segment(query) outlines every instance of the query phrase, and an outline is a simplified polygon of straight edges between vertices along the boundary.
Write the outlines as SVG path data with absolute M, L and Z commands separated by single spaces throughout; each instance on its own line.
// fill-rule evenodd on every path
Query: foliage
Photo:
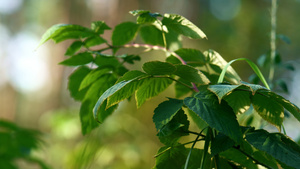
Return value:
M 11 122 L 0 120 L 0 168 L 11 169 L 17 169 L 17 161 L 19 160 L 23 160 L 29 163 L 37 164 L 37 165 L 41 167 L 39 168 L 48 169 L 48 166 L 42 161 L 41 160 L 31 156 L 30 154 L 33 149 L 37 149 L 40 147 L 41 141 L 40 139 L 41 133 L 35 130 L 33 130 L 22 128 Z
M 241 81 L 237 73 L 230 65 L 235 60 L 228 63 L 216 51 L 210 50 L 203 52 L 196 49 L 181 48 L 181 36 L 196 39 L 206 38 L 206 36 L 198 27 L 182 16 L 174 14 L 160 14 L 142 10 L 130 11 L 137 18 L 137 22 L 122 22 L 114 28 L 110 42 L 102 37 L 105 30 L 111 29 L 102 21 L 93 22 L 90 29 L 79 25 L 61 24 L 52 26 L 43 36 L 40 45 L 51 39 L 55 42 L 59 42 L 70 39 L 75 40 L 67 50 L 66 55 L 70 57 L 59 64 L 67 66 L 76 66 L 74 71 L 69 78 L 69 89 L 72 97 L 76 100 L 81 102 L 80 115 L 83 135 L 88 134 L 114 112 L 120 102 L 134 95 L 137 107 L 141 107 L 144 102 L 158 95 L 173 84 L 175 93 L 177 98 L 170 98 L 158 105 L 154 112 L 153 121 L 158 131 L 157 135 L 164 146 L 158 152 L 156 156 L 156 163 L 154 168 L 219 168 L 223 166 L 227 168 L 256 168 L 260 165 L 269 168 L 297 168 L 299 164 L 300 152 L 299 145 L 282 133 L 271 133 L 263 129 L 255 129 L 250 121 L 244 123 L 239 121 L 239 115 L 251 112 L 248 114 L 257 114 L 267 122 L 275 126 L 280 132 L 284 118 L 284 110 L 288 111 L 300 121 L 299 108 L 288 100 L 272 91 L 269 87 L 257 66 L 250 60 L 241 58 L 236 60 L 246 60 L 266 87 L 256 84 L 252 84 Z M 127 70 L 126 65 L 135 63 L 141 59 L 139 55 L 119 54 L 119 48 L 144 48 L 148 51 L 155 50 L 162 50 L 166 52 L 166 61 L 150 61 L 143 64 L 142 70 Z M 190 134 L 196 135 L 196 139 L 190 142 L 182 143 L 179 138 Z M 192 117 L 193 122 L 198 126 L 200 132 L 190 131 L 190 123 L 188 115 Z M 195 144 L 200 141 L 205 141 L 203 149 L 194 148 Z M 140 40 L 146 43 L 134 43 Z M 208 126 L 204 128 L 200 126 Z

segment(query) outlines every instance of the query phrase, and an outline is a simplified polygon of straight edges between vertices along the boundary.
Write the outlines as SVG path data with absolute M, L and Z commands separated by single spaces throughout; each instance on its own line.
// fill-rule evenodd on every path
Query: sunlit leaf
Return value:
M 90 72 L 90 73 L 86 75 L 84 79 L 82 81 L 80 85 L 79 90 L 81 90 L 86 87 L 90 85 L 100 78 L 100 77 L 106 73 L 110 72 L 109 71 L 109 69 L 94 69 L 94 70 Z
M 59 63 L 60 64 L 68 66 L 75 66 L 84 65 L 89 63 L 93 61 L 94 59 L 92 55 L 93 54 L 91 54 L 87 52 L 83 52 L 85 53 L 81 53 L 74 55 L 67 59 Z
M 95 32 L 99 34 L 103 34 L 105 30 L 109 30 L 112 29 L 108 26 L 106 24 L 104 21 L 95 21 L 91 23 L 91 29 Z
M 235 91 L 231 93 L 228 96 L 224 97 L 224 99 L 233 110 L 235 113 L 236 114 L 242 114 L 246 112 L 250 107 L 251 103 L 250 94 L 248 91 Z
M 255 131 L 246 133 L 246 137 L 247 141 L 256 148 L 262 151 L 264 151 L 271 155 L 278 160 L 279 160 L 287 165 L 292 167 L 297 168 L 300 166 L 300 146 L 296 143 L 286 136 L 280 133 L 268 133 L 267 131 L 263 130 L 257 130 Z
M 116 26 L 113 32 L 112 37 L 112 41 L 113 45 L 118 46 L 124 45 L 132 40 L 133 40 L 137 33 L 139 26 L 138 24 L 131 22 L 124 22 Z
M 157 20 L 156 17 L 161 15 L 157 13 L 153 13 L 147 12 L 149 13 L 144 13 L 140 14 L 137 18 L 137 23 L 140 24 L 152 23 L 156 21 Z
M 152 25 L 145 25 L 140 28 L 140 35 L 144 42 L 148 44 L 155 45 L 164 46 L 162 31 L 157 28 L 156 26 Z
M 100 45 L 100 44 L 108 42 L 106 40 L 99 36 L 93 36 L 88 38 L 84 41 L 86 47 L 88 47 L 88 48 L 93 46 Z
M 165 78 L 150 78 L 142 84 L 136 92 L 135 96 L 138 108 L 147 100 L 155 96 L 156 96 L 167 88 L 172 82 L 172 80 Z
M 162 22 L 168 29 L 172 29 L 178 33 L 188 37 L 194 39 L 206 38 L 206 35 L 195 25 L 187 19 L 184 17 L 179 15 L 173 14 L 165 14 L 163 19 Z
M 214 128 L 219 131 L 228 136 L 232 139 L 237 142 L 241 142 L 242 136 L 242 134 L 239 128 L 239 125 L 235 115 L 231 108 L 225 102 L 221 102 L 221 104 L 218 103 L 218 100 L 216 96 L 212 93 L 206 90 L 199 90 L 202 91 L 198 93 L 193 97 L 188 97 L 184 99 L 184 102 L 187 107 L 193 111 L 200 117 L 208 124 L 213 128 Z
M 241 85 L 232 85 L 222 84 L 219 84 L 215 85 L 211 85 L 207 88 L 212 92 L 218 97 L 219 101 L 220 103 L 223 98 L 225 96 L 229 94 L 235 89 L 239 87 Z
M 252 103 L 255 110 L 263 119 L 276 126 L 278 129 L 280 131 L 284 116 L 284 110 L 283 106 L 279 104 L 271 97 L 264 95 L 264 93 L 260 92 L 256 92 L 254 96 L 252 96 Z
M 174 71 L 175 73 L 176 68 L 175 66 L 167 62 L 155 61 L 150 61 L 152 62 L 147 62 L 143 64 L 143 67 L 142 67 L 145 72 L 151 75 L 171 75 Z
M 206 59 L 202 52 L 198 50 L 194 49 L 182 48 L 179 49 L 174 52 L 179 55 L 188 65 L 195 66 L 201 66 L 205 65 Z
M 199 84 L 203 85 L 208 84 L 210 83 L 209 79 L 199 70 L 195 69 L 195 68 L 188 65 L 176 65 L 176 70 L 174 74 L 185 80 Z

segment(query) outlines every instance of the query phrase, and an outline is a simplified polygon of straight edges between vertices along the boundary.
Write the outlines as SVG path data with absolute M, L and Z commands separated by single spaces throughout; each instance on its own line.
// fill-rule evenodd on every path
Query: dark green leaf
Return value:
M 222 134 L 223 133 L 218 133 L 218 135 L 212 140 L 211 145 L 211 156 L 214 156 L 222 152 L 228 150 L 226 149 L 232 148 L 235 144 L 236 143 L 227 136 Z
M 182 16 L 174 14 L 165 14 L 163 19 L 162 22 L 168 29 L 172 29 L 178 33 L 188 37 L 194 39 L 206 38 L 206 36 L 198 27 L 188 20 Z
M 249 88 L 250 88 L 250 89 L 252 93 L 253 96 L 258 90 L 263 91 L 269 91 L 266 87 L 259 85 L 255 84 L 251 84 L 246 82 L 241 81 L 241 83 L 244 85 L 240 87 L 243 88 L 243 86 L 245 86 Z
M 134 16 L 140 15 L 146 13 L 150 13 L 150 11 L 148 10 L 135 10 L 128 12 Z
M 156 128 L 158 131 L 165 125 L 171 121 L 172 119 L 181 108 L 183 106 L 183 102 L 184 101 L 180 100 L 169 98 L 169 100 L 167 101 L 165 101 L 158 105 L 158 106 L 154 111 L 153 121 L 155 124 Z
M 83 90 L 79 91 L 80 85 L 82 81 L 85 77 L 85 76 L 89 74 L 91 70 L 87 67 L 86 66 L 82 66 L 77 69 L 69 76 L 68 87 L 68 88 L 70 92 L 71 97 L 72 97 L 76 100 L 82 100 L 84 96 L 87 91 L 88 90 Z
M 99 34 L 103 34 L 105 30 L 109 30 L 112 29 L 108 26 L 106 24 L 104 21 L 94 21 L 93 23 L 92 21 L 91 28 L 94 32 L 95 32 Z
M 98 53 L 96 54 L 95 63 L 101 68 L 109 68 L 114 70 L 115 69 L 120 65 L 120 63 L 114 56 L 102 54 L 103 53 Z
M 143 67 L 142 67 L 145 72 L 151 75 L 170 75 L 176 71 L 176 67 L 173 65 L 167 62 L 155 61 L 149 61 L 151 62 L 147 62 L 143 64 Z
M 136 102 L 138 108 L 147 100 L 155 96 L 156 96 L 167 88 L 172 82 L 172 80 L 165 78 L 150 78 L 146 80 L 145 81 L 139 88 L 136 92 L 135 96 L 136 98 Z
M 248 159 L 250 158 L 244 154 L 236 149 L 232 149 L 234 148 L 230 149 L 224 152 L 220 153 L 220 156 L 236 163 L 242 166 L 247 168 L 248 169 L 258 169 L 258 167 L 255 163 L 254 164 L 252 159 Z
M 235 91 L 231 93 L 228 96 L 224 97 L 224 99 L 233 110 L 235 113 L 236 114 L 242 114 L 246 112 L 250 107 L 251 103 L 250 94 L 248 91 Z
M 55 42 L 57 43 L 67 39 L 78 39 L 93 36 L 96 34 L 91 30 L 85 27 L 79 26 L 81 25 L 62 24 L 57 24 L 48 29 L 43 35 L 41 40 L 40 41 L 39 46 L 51 39 Z
M 80 50 L 83 44 L 83 42 L 81 41 L 76 41 L 72 43 L 68 48 L 65 54 L 67 56 L 72 56 L 73 55 Z
M 151 13 L 144 13 L 140 14 L 137 18 L 137 23 L 140 24 L 152 23 L 156 21 L 157 20 L 156 17 L 160 15 L 158 14 L 159 15 L 155 15 Z
M 157 154 L 161 154 L 157 157 L 156 158 L 156 164 L 154 168 L 155 169 L 166 169 L 171 168 L 175 169 L 178 168 L 183 168 L 187 155 L 186 155 L 188 152 L 186 148 L 182 145 L 174 147 L 169 147 L 167 146 L 160 148 Z
M 178 76 L 183 79 L 188 80 L 186 81 L 192 82 L 203 85 L 207 84 L 211 83 L 210 82 L 206 76 L 199 70 L 195 69 L 195 68 L 188 65 L 176 65 L 176 70 L 174 74 Z
M 130 64 L 134 64 L 134 61 L 140 61 L 141 60 L 140 56 L 136 55 L 125 55 L 127 56 L 123 57 L 124 62 L 126 62 Z
M 81 53 L 74 55 L 71 57 L 59 63 L 60 64 L 68 66 L 75 66 L 84 65 L 89 63 L 93 61 L 94 60 L 92 54 L 87 52 L 83 52 L 85 53 Z
M 280 133 L 268 133 L 267 131 L 263 130 L 257 130 L 255 131 L 246 133 L 246 137 L 247 141 L 256 148 L 262 151 L 264 151 L 287 165 L 292 167 L 297 168 L 300 166 L 300 146 L 296 143 L 294 142 L 286 136 Z
M 189 93 L 190 91 L 191 93 L 191 89 L 192 88 L 186 87 L 192 84 L 188 83 L 190 82 L 181 78 L 180 78 L 177 80 L 181 82 L 182 83 L 177 83 L 179 82 L 175 83 L 175 94 L 176 98 L 182 97 L 183 96 Z M 180 84 L 183 83 L 187 85 L 187 86 L 186 86 L 182 84 Z
M 80 116 L 81 126 L 82 134 L 85 135 L 89 133 L 100 124 L 93 118 L 92 110 L 93 112 L 93 104 L 95 103 L 90 100 L 86 100 L 82 102 L 80 109 Z
M 88 48 L 94 46 L 99 45 L 103 43 L 106 43 L 107 41 L 101 37 L 99 36 L 94 36 L 87 38 L 84 42 L 86 47 Z
M 189 135 L 188 134 L 189 122 L 187 116 L 181 108 L 173 117 L 171 120 L 160 128 L 158 134 L 157 134 L 160 140 L 160 142 L 166 145 L 172 145 L 176 144 L 179 139 L 183 136 Z
M 134 39 L 137 33 L 139 26 L 138 24 L 131 22 L 125 22 L 116 26 L 113 32 L 112 37 L 112 42 L 114 46 L 120 46 L 125 44 L 129 42 Z
M 241 142 L 242 138 L 242 134 L 239 128 L 239 124 L 238 123 L 235 115 L 231 108 L 228 106 L 226 102 L 221 102 L 221 104 L 218 103 L 218 100 L 216 96 L 212 93 L 205 89 L 203 90 L 202 88 L 201 92 L 197 93 L 194 97 L 188 97 L 184 99 L 184 102 L 187 107 L 193 111 L 200 117 L 209 125 L 219 131 L 228 136 L 232 139 L 237 142 Z
M 255 110 L 263 119 L 276 126 L 278 129 L 280 131 L 284 116 L 284 110 L 283 106 L 279 104 L 271 97 L 266 95 L 262 92 L 256 92 L 254 96 L 252 98 L 252 104 Z

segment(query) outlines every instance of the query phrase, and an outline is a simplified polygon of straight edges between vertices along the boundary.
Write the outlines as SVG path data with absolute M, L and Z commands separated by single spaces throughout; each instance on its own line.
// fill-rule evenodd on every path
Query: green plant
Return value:
M 206 38 L 206 36 L 198 27 L 182 16 L 174 14 L 161 14 L 143 10 L 130 11 L 137 18 L 137 22 L 123 22 L 115 27 L 112 34 L 111 43 L 102 37 L 105 30 L 112 29 L 102 21 L 93 22 L 89 28 L 77 25 L 61 24 L 52 26 L 43 36 L 40 45 L 51 39 L 57 43 L 69 39 L 75 39 L 65 53 L 69 58 L 59 63 L 66 66 L 73 66 L 77 69 L 70 75 L 68 84 L 71 95 L 74 99 L 81 102 L 80 115 L 83 134 L 88 134 L 108 117 L 117 107 L 120 102 L 130 98 L 134 95 L 138 109 L 147 100 L 157 95 L 173 84 L 176 98 L 168 98 L 154 110 L 153 121 L 158 131 L 157 135 L 164 146 L 158 150 L 156 157 L 156 163 L 154 168 L 160 169 L 171 168 L 256 168 L 260 165 L 266 168 L 297 168 L 300 163 L 300 146 L 284 134 L 280 133 L 284 117 L 284 110 L 288 111 L 300 122 L 299 108 L 283 97 L 271 91 L 266 81 L 258 68 L 252 61 L 242 58 L 234 60 L 228 63 L 217 52 L 210 50 L 203 52 L 196 49 L 182 48 L 181 36 L 196 39 Z M 167 57 L 165 62 L 161 61 L 150 61 L 143 64 L 142 70 L 128 70 L 125 65 L 132 64 L 140 60 L 140 55 L 122 54 L 118 51 L 122 48 L 145 48 L 147 52 L 154 50 L 160 50 L 165 51 Z M 230 64 L 242 60 L 246 60 L 265 86 L 243 82 Z M 262 119 L 275 126 L 279 132 L 271 133 L 263 129 L 255 129 L 253 122 Z M 199 128 L 199 132 L 190 131 L 188 115 Z M 192 134 L 196 136 L 195 140 L 182 143 L 179 138 Z M 195 148 L 195 144 L 203 140 L 205 146 L 201 149 Z M 134 43 L 140 40 L 145 43 Z

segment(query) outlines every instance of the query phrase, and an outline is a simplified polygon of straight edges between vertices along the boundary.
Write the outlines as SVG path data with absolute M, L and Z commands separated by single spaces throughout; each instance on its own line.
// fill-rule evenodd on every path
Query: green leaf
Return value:
M 83 53 L 81 53 L 74 55 L 71 57 L 59 63 L 60 64 L 68 66 L 75 66 L 84 65 L 89 63 L 93 61 L 94 59 L 91 53 L 85 52 Z
M 55 42 L 57 43 L 63 41 L 67 39 L 78 39 L 93 36 L 96 34 L 91 30 L 85 27 L 79 26 L 81 25 L 62 24 L 56 24 L 58 25 L 54 25 L 45 32 L 42 37 L 38 46 L 39 46 L 51 39 Z
M 252 132 L 248 132 L 246 135 L 246 140 L 252 145 L 256 148 L 262 151 L 264 151 L 278 160 L 279 160 L 289 166 L 296 168 L 298 168 L 300 164 L 300 146 L 296 143 L 286 136 L 280 133 L 268 133 L 267 131 L 263 130 L 257 130 Z
M 140 14 L 137 18 L 137 24 L 141 24 L 152 23 L 156 21 L 157 19 L 156 17 L 160 15 L 161 14 L 155 13 L 157 14 L 153 14 L 149 12 L 148 13 L 144 13 Z
M 229 94 L 234 90 L 240 86 L 241 85 L 234 85 L 222 84 L 219 84 L 215 85 L 211 85 L 208 87 L 208 91 L 209 89 L 212 93 L 213 92 L 218 98 L 220 104 L 223 97 Z
M 103 53 L 96 53 L 96 57 L 94 62 L 101 68 L 109 68 L 113 70 L 117 68 L 120 64 L 120 63 L 114 56 L 102 54 Z
M 267 92 L 264 93 L 268 95 L 271 97 L 271 98 L 275 100 L 281 105 L 288 111 L 300 122 L 300 110 L 296 105 L 292 103 L 288 100 L 281 96 L 276 94 L 277 93 L 269 92 L 265 93 Z
M 183 106 L 183 102 L 184 101 L 180 100 L 169 98 L 169 100 L 167 101 L 165 101 L 158 105 L 158 106 L 154 111 L 153 121 L 155 124 L 156 128 L 158 131 L 165 125 L 171 121 L 172 119 L 181 108 Z
M 84 79 L 82 81 L 80 85 L 79 90 L 81 90 L 85 88 L 93 83 L 97 80 L 103 75 L 109 72 L 109 69 L 94 69 L 94 70 L 90 72 L 90 73 L 86 75 Z
M 146 13 L 150 13 L 150 11 L 148 10 L 133 10 L 128 13 L 132 14 L 134 16 L 140 15 Z
M 283 79 L 278 79 L 277 81 L 276 79 L 276 83 L 275 81 L 276 85 L 278 85 L 284 92 L 288 93 L 288 87 L 286 83 Z
M 91 112 L 92 112 L 93 108 L 93 102 L 90 100 L 86 100 L 82 102 L 80 109 L 80 116 L 81 126 L 82 134 L 85 135 L 89 133 L 100 124 L 95 121 Z
M 90 71 L 92 70 L 85 66 L 82 66 L 78 68 L 69 76 L 68 86 L 68 90 L 69 89 L 71 97 L 72 97 L 76 100 L 82 100 L 87 90 L 83 90 L 79 91 L 80 85 L 82 81 L 85 77 L 86 76 L 90 73 Z
M 248 168 L 251 169 L 258 169 L 258 167 L 255 163 L 254 164 L 252 159 L 248 159 L 250 158 L 244 154 L 236 149 L 232 149 L 234 148 L 228 150 L 224 152 L 222 152 L 221 151 L 220 156 L 236 163 L 248 169 Z
M 211 156 L 214 156 L 218 154 L 231 148 L 235 145 L 235 142 L 227 136 L 221 133 L 217 133 L 219 134 L 212 140 L 211 145 Z
M 206 38 L 206 35 L 195 25 L 187 19 L 182 16 L 174 14 L 165 14 L 163 19 L 162 22 L 168 29 L 172 29 L 178 33 L 188 37 L 194 39 Z
M 173 117 L 171 120 L 160 128 L 158 134 L 157 134 L 159 138 L 160 142 L 166 145 L 173 145 L 177 144 L 178 140 L 183 136 L 189 135 L 188 134 L 189 122 L 187 116 L 181 108 Z
M 282 40 L 284 42 L 288 44 L 291 44 L 291 41 L 289 37 L 285 35 L 281 34 L 278 34 L 277 37 L 278 38 Z
M 114 46 L 120 46 L 125 44 L 129 42 L 134 39 L 137 33 L 139 26 L 138 24 L 131 22 L 125 22 L 116 26 L 113 32 L 112 37 L 112 42 Z
M 134 79 L 137 79 L 129 83 L 119 90 L 110 96 L 108 98 L 107 107 L 111 107 L 111 106 L 116 104 L 127 98 L 128 98 L 143 84 L 144 80 L 139 80 L 139 78 L 147 77 L 146 76 L 146 74 L 142 72 L 135 70 L 137 71 L 132 71 L 125 73 L 123 77 L 120 78 L 117 82 L 117 83 L 123 81 Z
M 155 96 L 156 96 L 163 91 L 169 86 L 171 85 L 172 81 L 172 80 L 165 78 L 149 78 L 142 84 L 136 92 L 135 96 L 138 108 L 147 100 Z
M 174 74 L 190 82 L 192 82 L 203 85 L 207 84 L 211 83 L 210 82 L 206 76 L 199 70 L 195 69 L 195 68 L 188 65 L 176 65 L 176 70 Z
M 192 84 L 188 83 L 190 82 L 181 78 L 179 78 L 178 81 L 181 82 L 181 83 L 175 83 L 175 94 L 176 98 L 182 97 L 183 96 L 189 93 L 190 91 L 191 93 L 191 89 L 192 88 L 186 87 Z M 187 86 L 186 86 L 182 84 L 180 84 L 183 83 L 187 85 Z
M 269 89 L 267 89 L 267 88 L 260 85 L 255 84 L 251 84 L 246 82 L 241 81 L 241 82 L 243 85 L 244 86 L 248 87 L 248 89 L 249 87 L 252 93 L 253 96 L 258 90 L 265 91 L 269 91 Z
M 171 64 L 166 62 L 156 61 L 149 61 L 151 62 L 147 62 L 143 64 L 143 67 L 142 67 L 145 72 L 151 75 L 171 75 L 174 71 L 175 73 L 176 68 L 175 66 Z
M 179 145 L 175 147 L 169 147 L 167 146 L 160 148 L 157 154 L 161 154 L 157 157 L 156 158 L 156 164 L 154 168 L 155 169 L 163 169 L 172 168 L 174 169 L 179 168 L 183 168 L 187 156 L 186 154 L 188 153 L 186 148 L 182 145 Z
M 235 113 L 236 114 L 242 114 L 246 112 L 250 107 L 251 103 L 250 97 L 250 93 L 247 91 L 235 91 L 224 97 L 224 99 L 233 110 Z
M 277 128 L 280 132 L 284 116 L 284 110 L 283 106 L 277 103 L 272 97 L 266 95 L 265 96 L 263 92 L 256 92 L 254 96 L 252 98 L 252 104 L 256 112 L 265 120 L 277 127 Z
M 141 57 L 137 55 L 127 55 L 123 57 L 122 56 L 123 61 L 130 64 L 134 64 L 134 61 L 140 61 L 141 59 Z
M 104 21 L 95 21 L 91 23 L 91 29 L 95 32 L 99 34 L 103 34 L 105 30 L 109 30 L 112 29 L 108 26 L 106 24 Z
M 80 50 L 83 45 L 83 42 L 81 41 L 76 41 L 74 42 L 68 47 L 66 52 L 65 55 L 68 56 L 72 56 L 73 55 Z
M 106 40 L 99 36 L 94 36 L 87 38 L 84 42 L 86 47 L 88 48 L 94 46 L 102 44 L 107 42 Z
M 206 61 L 209 65 L 216 73 L 221 74 L 222 70 L 226 68 L 226 73 L 224 75 L 226 80 L 232 83 L 237 84 L 239 83 L 241 79 L 234 69 L 229 65 L 226 64 L 228 64 L 226 60 L 217 52 L 212 50 L 207 50 L 209 51 L 205 51 L 204 54 L 206 58 L 207 61 Z M 218 83 L 221 83 L 219 80 Z
M 206 61 L 206 58 L 201 51 L 195 49 L 181 48 L 175 51 L 175 53 L 181 57 L 188 65 L 195 66 L 201 66 L 205 65 Z
M 145 25 L 141 27 L 139 32 L 141 37 L 145 43 L 153 45 L 165 46 L 164 45 L 162 33 L 162 31 L 155 26 L 153 25 Z
M 184 99 L 184 103 L 187 107 L 193 111 L 207 123 L 210 127 L 214 128 L 219 131 L 228 136 L 232 139 L 237 142 L 241 142 L 242 138 L 242 134 L 239 128 L 239 125 L 235 115 L 231 108 L 228 106 L 226 102 L 221 102 L 221 104 L 218 103 L 218 100 L 216 96 L 212 93 L 205 89 L 202 89 L 201 92 L 197 93 L 194 97 L 188 97 Z
M 99 108 L 102 104 L 107 98 L 115 93 L 126 85 L 136 79 L 132 79 L 127 81 L 122 81 L 112 86 L 103 93 L 98 100 L 95 106 L 93 111 L 94 115 L 94 118 L 97 118 L 98 116 L 98 110 Z

